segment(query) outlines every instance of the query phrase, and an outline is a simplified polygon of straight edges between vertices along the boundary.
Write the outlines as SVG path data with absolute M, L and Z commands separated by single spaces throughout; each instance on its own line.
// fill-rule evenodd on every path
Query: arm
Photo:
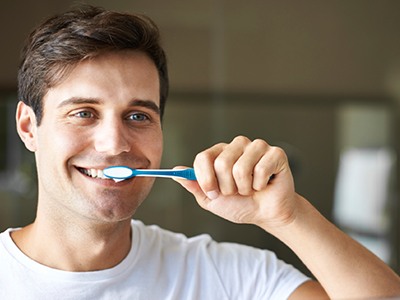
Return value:
M 318 283 L 309 282 L 299 287 L 292 295 L 292 299 L 313 295 L 326 296 L 325 290 L 331 298 L 347 298 L 378 297 L 400 295 L 400 279 L 393 271 L 374 255 L 342 232 L 326 219 L 305 199 L 295 192 L 293 180 L 285 153 L 281 149 L 270 146 L 262 140 L 251 141 L 244 137 L 238 137 L 228 144 L 218 144 L 198 154 L 194 162 L 194 166 L 198 180 L 194 181 L 178 180 L 186 189 L 193 194 L 201 207 L 232 222 L 254 224 L 280 239 L 293 250 L 312 272 L 324 289 Z
M 284 229 L 273 230 L 273 234 L 289 246 L 302 260 L 322 285 L 332 299 L 347 299 L 385 297 L 400 295 L 400 281 L 398 276 L 385 264 L 377 257 L 325 219 L 308 201 L 297 195 L 299 208 L 296 219 Z

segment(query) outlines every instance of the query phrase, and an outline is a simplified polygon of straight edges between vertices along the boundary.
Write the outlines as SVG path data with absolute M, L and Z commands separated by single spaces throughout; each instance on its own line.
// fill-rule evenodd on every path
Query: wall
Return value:
M 391 108 L 393 104 L 393 92 L 399 68 L 400 42 L 396 33 L 400 25 L 400 2 L 395 0 L 288 1 L 240 0 L 144 1 L 115 1 L 93 0 L 84 2 L 113 9 L 146 13 L 159 24 L 168 55 L 172 90 L 165 118 L 166 150 L 163 165 L 189 164 L 196 153 L 216 142 L 229 139 L 238 134 L 264 138 L 271 142 L 282 146 L 289 152 L 295 172 L 296 186 L 309 199 L 330 219 L 338 155 L 348 127 L 339 127 L 342 106 L 354 101 L 361 105 L 375 103 Z M 191 234 L 209 231 L 216 239 L 237 241 L 275 249 L 286 259 L 301 265 L 279 242 L 250 226 L 237 226 L 208 215 L 196 206 L 190 196 L 169 181 L 158 181 L 154 192 L 137 215 L 146 221 Z M 0 12 L 0 37 L 2 44 L 0 51 L 0 88 L 4 91 L 15 92 L 15 81 L 19 50 L 23 40 L 31 28 L 49 14 L 60 12 L 73 5 L 74 1 L 62 1 L 38 0 L 34 2 L 17 0 L 3 3 Z M 16 214 L 11 218 L 3 218 L 3 227 L 29 222 L 34 217 L 35 197 L 31 190 L 29 197 L 21 196 L 12 209 Z M 1 211 L 9 210 L 13 200 L 3 201 Z M 30 158 L 24 157 L 25 169 L 32 173 Z M 380 132 L 366 131 L 379 139 Z

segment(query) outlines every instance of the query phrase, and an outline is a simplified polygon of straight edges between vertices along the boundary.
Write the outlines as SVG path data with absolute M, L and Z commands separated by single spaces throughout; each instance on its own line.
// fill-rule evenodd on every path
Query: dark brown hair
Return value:
M 25 43 L 21 55 L 21 62 L 18 73 L 18 98 L 31 107 L 35 113 L 38 125 L 40 124 L 43 112 L 43 106 L 42 99 L 49 89 L 62 81 L 78 62 L 105 52 L 129 49 L 141 51 L 147 54 L 153 61 L 158 71 L 160 83 L 160 112 L 162 117 L 168 93 L 169 84 L 166 57 L 160 43 L 160 35 L 156 24 L 150 19 L 143 15 L 108 11 L 98 7 L 84 6 L 50 18 L 32 31 Z

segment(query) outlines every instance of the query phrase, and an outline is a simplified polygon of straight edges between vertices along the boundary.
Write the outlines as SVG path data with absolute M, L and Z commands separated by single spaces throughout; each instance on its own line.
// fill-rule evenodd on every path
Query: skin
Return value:
M 319 282 L 307 282 L 294 291 L 289 299 L 324 299 L 329 297 L 335 299 L 363 299 L 400 296 L 400 278 L 377 257 L 341 231 L 326 219 L 305 199 L 295 192 L 293 180 L 286 155 L 282 149 L 272 146 L 261 140 L 252 141 L 240 135 L 230 143 L 217 144 L 197 155 L 194 165 L 198 182 L 179 180 L 182 185 L 193 194 L 201 207 L 232 222 L 253 224 L 258 226 L 279 239 L 292 249 L 310 270 Z
M 138 177 L 118 183 L 108 180 L 90 178 L 80 172 L 78 168 L 92 168 L 101 169 L 110 165 L 122 164 L 137 168 L 157 168 L 160 164 L 162 149 L 162 135 L 159 111 L 159 83 L 156 68 L 144 54 L 132 51 L 105 54 L 78 64 L 66 80 L 49 90 L 44 98 L 44 113 L 41 126 L 37 126 L 32 109 L 20 102 L 17 109 L 17 129 L 27 148 L 35 153 L 39 180 L 39 197 L 37 217 L 33 224 L 13 233 L 12 237 L 20 249 L 36 261 L 51 267 L 69 271 L 85 271 L 98 270 L 115 266 L 127 255 L 130 245 L 130 219 L 149 192 L 154 179 Z M 232 222 L 255 224 L 283 241 L 303 260 L 320 282 L 308 281 L 292 292 L 291 299 L 316 299 L 333 298 L 355 298 L 400 295 L 400 279 L 385 264 L 326 220 L 303 198 L 295 192 L 293 180 L 285 153 L 261 140 L 252 141 L 241 136 L 228 143 L 217 144 L 199 153 L 193 163 L 198 181 L 176 180 L 193 195 L 201 207 Z M 47 236 L 46 246 L 42 242 L 42 236 Z
M 44 98 L 44 112 L 41 126 L 36 126 L 35 116 L 30 107 L 20 102 L 17 109 L 17 123 L 18 131 L 27 148 L 35 153 L 39 183 L 39 196 L 37 218 L 33 224 L 14 233 L 12 237 L 20 248 L 32 258 L 51 267 L 73 271 L 84 271 L 114 266 L 127 255 L 130 245 L 130 219 L 151 189 L 154 179 L 150 178 L 135 178 L 119 183 L 109 180 L 91 178 L 81 173 L 78 168 L 88 168 L 102 169 L 111 165 L 125 165 L 135 168 L 158 168 L 160 163 L 162 150 L 162 132 L 159 111 L 159 84 L 157 71 L 151 60 L 142 53 L 129 51 L 102 55 L 96 58 L 80 63 L 64 81 L 47 92 Z M 41 236 L 47 236 L 50 244 L 42 245 Z M 78 258 L 73 254 L 80 249 Z

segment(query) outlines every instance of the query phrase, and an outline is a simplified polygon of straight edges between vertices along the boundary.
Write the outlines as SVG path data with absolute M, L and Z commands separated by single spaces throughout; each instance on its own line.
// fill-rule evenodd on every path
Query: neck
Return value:
M 88 222 L 82 223 L 69 222 L 67 225 L 58 219 L 57 222 L 52 222 L 47 218 L 41 218 L 38 216 L 34 223 L 12 233 L 12 237 L 17 246 L 29 257 L 38 262 L 49 267 L 62 270 L 80 272 L 107 269 L 115 266 L 123 260 L 129 252 L 131 245 L 131 232 L 130 219 L 118 222 L 110 223 L 100 223 Z

